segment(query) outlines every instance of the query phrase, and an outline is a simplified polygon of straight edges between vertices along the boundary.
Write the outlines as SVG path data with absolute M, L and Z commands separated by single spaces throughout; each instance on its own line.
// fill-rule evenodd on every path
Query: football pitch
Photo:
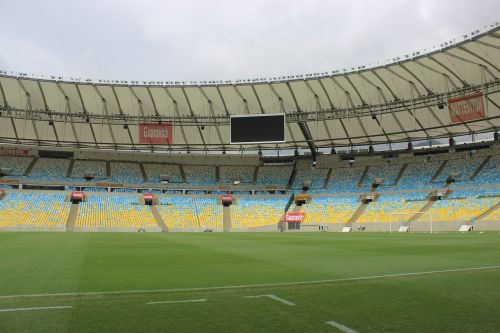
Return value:
M 349 333 L 388 332 L 500 332 L 500 234 L 496 232 L 484 233 L 391 234 L 385 233 L 160 233 L 0 233 L 0 333 L 24 332 L 240 332 L 345 332 Z

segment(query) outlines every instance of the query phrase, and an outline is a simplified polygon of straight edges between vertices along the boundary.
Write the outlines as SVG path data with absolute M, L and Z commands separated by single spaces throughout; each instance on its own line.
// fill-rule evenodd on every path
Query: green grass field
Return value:
M 465 234 L 299 233 L 170 233 L 164 234 L 94 233 L 0 233 L 0 332 L 248 332 L 343 332 L 325 322 L 334 321 L 356 332 L 450 332 L 457 333 L 500 332 L 500 233 Z M 62 306 L 69 308 L 26 309 Z M 279 298 L 249 296 L 273 295 Z M 148 302 L 174 302 L 154 304 Z

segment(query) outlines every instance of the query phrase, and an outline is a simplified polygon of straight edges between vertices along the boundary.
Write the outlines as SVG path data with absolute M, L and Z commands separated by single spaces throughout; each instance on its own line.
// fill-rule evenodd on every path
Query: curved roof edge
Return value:
M 351 66 L 345 66 L 344 68 L 327 71 L 303 74 L 294 74 L 263 78 L 258 78 L 231 80 L 200 80 L 202 81 L 190 80 L 186 81 L 180 80 L 171 81 L 153 80 L 128 80 L 100 79 L 73 77 L 67 77 L 59 75 L 26 73 L 0 69 L 0 76 L 6 77 L 65 83 L 80 83 L 121 86 L 140 86 L 163 87 L 173 87 L 180 86 L 184 87 L 195 86 L 203 86 L 207 87 L 214 86 L 234 85 L 260 83 L 291 82 L 311 79 L 315 79 L 333 77 L 379 69 L 396 64 L 403 64 L 407 62 L 420 59 L 461 45 L 479 38 L 500 29 L 500 23 L 498 21 L 466 33 L 464 33 L 459 36 L 424 49 L 373 63 L 363 65 Z

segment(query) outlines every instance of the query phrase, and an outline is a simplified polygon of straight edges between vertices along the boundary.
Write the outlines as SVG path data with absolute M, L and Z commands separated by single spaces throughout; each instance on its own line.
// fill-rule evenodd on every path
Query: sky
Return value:
M 0 69 L 19 72 L 94 79 L 163 81 L 188 80 L 235 80 L 321 72 L 372 63 L 428 48 L 500 20 L 500 0 L 364 0 L 209 0 L 143 0 L 139 1 L 121 0 L 0 0 Z

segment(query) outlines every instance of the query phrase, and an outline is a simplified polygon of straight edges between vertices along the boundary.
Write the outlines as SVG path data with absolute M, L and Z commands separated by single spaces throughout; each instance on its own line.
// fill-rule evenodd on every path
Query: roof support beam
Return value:
M 18 84 L 23 92 L 24 92 L 26 100 L 25 107 L 26 115 L 28 114 L 27 113 L 32 111 L 32 108 L 31 97 L 29 93 L 25 88 L 23 84 L 19 78 L 17 80 Z M 31 121 L 33 129 L 38 145 L 40 145 L 40 139 L 37 128 L 36 123 L 34 119 L 31 119 Z
M 53 130 L 54 135 L 55 139 L 56 137 L 57 145 L 60 146 L 60 142 L 56 128 L 55 124 L 52 117 L 50 110 L 48 106 L 45 94 L 43 89 L 39 80 L 37 80 L 37 85 L 40 91 L 44 105 L 45 110 L 48 112 L 51 125 L 49 126 L 51 126 Z
M 78 84 L 75 83 L 75 87 L 79 97 L 83 112 L 86 116 L 86 121 L 89 125 L 90 130 L 95 144 L 95 148 L 97 149 L 100 147 L 99 146 L 95 133 L 91 120 L 84 101 L 81 91 Z
M 108 129 L 112 140 L 112 144 L 113 144 L 115 150 L 118 150 L 118 147 L 115 138 L 111 123 L 110 122 L 110 118 L 108 118 L 109 114 L 106 100 L 95 85 L 93 85 L 95 91 L 100 98 L 101 102 L 102 112 L 103 115 L 106 115 Z M 104 122 L 104 117 L 103 120 Z
M 61 94 L 64 96 L 65 104 L 65 113 L 70 114 L 72 114 L 71 104 L 69 98 L 59 83 L 60 82 L 56 82 L 56 85 Z M 79 141 L 77 132 L 75 127 L 75 123 L 73 121 L 72 117 L 70 117 L 70 125 L 72 129 L 72 132 L 78 148 L 80 147 L 80 143 Z M 67 117 L 65 117 L 64 126 L 64 130 L 66 127 Z M 63 143 L 65 140 L 65 133 L 63 133 Z
M 213 104 L 211 100 L 209 99 L 204 90 L 200 87 L 199 86 L 199 91 L 200 89 L 202 95 L 206 100 L 208 104 L 208 108 L 211 116 L 214 117 L 215 117 L 215 113 L 213 108 Z M 226 150 L 220 131 L 219 126 L 215 126 L 216 132 L 220 143 L 222 147 L 223 152 L 227 151 Z M 226 115 L 228 114 L 226 111 Z
M 335 107 L 330 96 L 325 87 L 321 79 L 319 79 L 317 80 L 325 95 L 326 96 L 329 103 L 331 109 L 333 110 L 336 108 Z M 339 121 L 346 137 L 350 145 L 352 146 L 352 141 L 348 134 L 346 127 L 342 119 L 339 119 Z
M 377 85 L 363 75 L 363 73 L 359 73 L 358 75 L 365 81 L 369 84 L 376 89 L 377 93 L 383 102 L 386 104 L 388 103 L 387 99 L 381 87 Z M 385 136 L 386 136 L 387 140 L 390 141 L 389 137 L 388 137 L 384 128 L 383 127 L 383 121 L 382 116 L 379 111 L 380 121 L 377 118 L 376 120 Z M 395 122 L 397 124 L 401 131 L 405 131 L 401 123 L 397 117 L 395 117 L 394 113 L 390 111 L 390 114 Z M 410 140 L 409 136 L 405 133 L 405 137 L 406 137 L 409 142 Z
M 306 140 L 311 153 L 312 157 L 314 161 L 316 160 L 317 148 L 314 142 L 314 139 L 307 123 L 307 122 L 303 121 L 299 121 L 298 125 L 301 130 L 303 135 Z M 295 105 L 297 110 L 297 112 L 301 113 L 302 111 L 298 103 L 295 93 L 292 88 L 289 82 L 286 83 L 286 84 L 290 92 Z
M 458 46 L 457 48 L 469 54 L 478 59 L 479 59 L 493 68 L 498 72 L 496 73 L 500 72 L 500 69 L 497 67 L 492 63 L 483 57 L 471 51 L 463 46 Z M 489 72 L 492 77 L 496 79 L 497 77 L 490 72 Z M 484 67 L 486 67 L 485 65 Z
M 129 89 L 132 95 L 136 99 L 138 107 L 138 109 L 139 119 L 137 123 L 138 131 L 140 131 L 139 126 L 139 125 L 141 121 L 140 119 L 145 117 L 143 107 L 142 100 L 138 97 L 133 88 L 129 86 Z M 152 145 L 149 146 L 151 151 L 152 153 L 154 150 L 154 146 Z M 154 101 L 153 102 L 153 103 L 156 115 L 158 115 Z M 146 91 L 150 92 L 148 87 Z
M 191 106 L 191 103 L 184 87 L 181 87 L 181 89 L 186 100 L 191 116 L 194 118 L 197 129 L 203 144 L 205 152 L 206 151 L 208 151 L 206 144 L 205 139 L 203 135 L 202 131 L 195 114 Z
M 116 102 L 117 103 L 119 112 L 123 119 L 125 125 L 124 126 L 124 127 L 127 131 L 128 136 L 130 140 L 130 142 L 134 150 L 136 150 L 135 144 L 131 134 L 131 132 L 127 122 L 126 121 L 124 113 L 122 109 L 121 104 L 117 95 L 116 90 L 114 85 L 111 85 L 112 91 L 115 98 Z
M 461 82 L 463 86 L 469 85 L 468 84 L 463 78 L 459 77 L 455 70 L 453 71 L 449 69 L 446 65 L 439 61 L 432 55 L 431 55 L 427 58 L 430 60 L 434 62 L 442 67 L 452 75 L 459 81 Z
M 478 63 L 464 58 L 457 55 L 453 54 L 448 51 L 443 51 L 445 54 L 454 58 L 462 61 L 468 63 L 476 65 L 482 68 L 494 79 L 498 78 L 491 72 L 491 71 L 487 66 Z M 498 69 L 497 70 L 498 72 Z
M 422 97 L 422 95 L 418 89 L 417 88 L 414 82 L 409 80 L 405 78 L 401 75 L 397 73 L 392 69 L 388 67 L 387 69 L 389 73 L 390 73 L 404 81 L 405 81 L 409 84 L 413 95 L 413 92 L 416 92 L 419 97 Z M 435 114 L 430 107 L 426 107 L 426 108 L 429 112 L 440 125 L 444 125 L 441 121 Z M 414 111 L 411 113 L 416 122 L 418 120 Z M 449 130 L 445 127 L 441 127 L 447 132 L 448 136 L 450 134 Z M 410 75 L 414 75 L 412 73 L 408 71 Z M 420 125 L 418 121 L 420 127 L 424 128 Z M 425 86 L 424 84 L 424 88 L 426 88 Z
M 317 110 L 321 110 L 322 108 L 318 94 L 313 90 L 308 80 L 304 80 L 304 83 L 306 86 L 314 96 L 316 102 L 316 106 Z M 331 142 L 332 148 L 335 146 L 330 130 L 326 121 L 324 117 L 322 121 L 322 122 L 328 137 L 329 138 Z M 318 120 L 318 115 L 317 117 L 317 122 Z
M 269 83 L 268 85 L 269 85 L 271 91 L 274 95 L 274 96 L 278 98 L 279 103 L 280 107 L 280 112 L 286 115 L 286 110 L 283 101 L 282 97 L 278 95 L 272 84 Z M 292 138 L 292 141 L 296 141 L 294 134 L 289 123 L 287 121 L 286 125 L 289 133 Z M 279 149 L 278 146 L 277 144 L 277 149 Z M 294 147 L 297 149 L 297 146 Z M 308 140 L 305 138 L 304 136 L 305 140 Z
M 175 117 L 180 118 L 180 115 L 178 107 L 177 102 L 173 97 L 167 87 L 164 87 L 164 90 L 166 94 L 170 99 L 173 103 L 174 107 L 174 114 L 175 112 L 174 122 L 173 127 L 174 125 L 174 131 L 176 130 L 175 125 Z M 186 135 L 184 129 L 185 128 L 181 125 L 179 125 L 181 131 L 181 135 L 184 141 L 185 146 L 186 144 L 186 149 L 189 154 L 190 150 Z
M 8 101 L 6 97 L 4 89 L 1 80 L 0 83 L 0 94 L 1 94 L 4 105 L 4 106 L 8 107 L 9 105 Z M 14 120 L 11 115 L 10 120 L 15 136 L 16 140 L 16 143 L 19 142 L 19 138 L 16 126 Z

